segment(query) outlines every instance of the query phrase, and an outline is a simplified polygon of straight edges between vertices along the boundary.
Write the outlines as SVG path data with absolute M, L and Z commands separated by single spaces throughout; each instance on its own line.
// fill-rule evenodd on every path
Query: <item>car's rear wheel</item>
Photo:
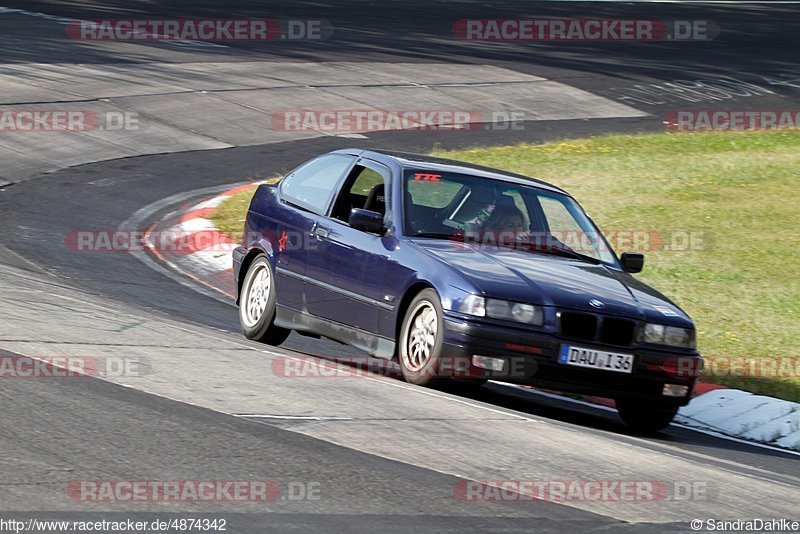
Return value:
M 273 345 L 278 345 L 285 341 L 291 331 L 273 324 L 276 311 L 274 278 L 272 270 L 266 255 L 259 255 L 251 263 L 243 281 L 239 304 L 239 317 L 243 335 L 249 339 Z
M 674 403 L 670 403 L 647 401 L 636 399 L 616 399 L 616 405 L 619 415 L 626 425 L 633 430 L 640 432 L 655 432 L 663 429 L 667 427 L 673 419 L 677 413 L 679 406 Z
M 431 289 L 424 289 L 410 303 L 402 324 L 398 341 L 398 353 L 400 366 L 405 380 L 411 383 L 424 386 L 434 386 L 443 384 L 448 378 L 441 376 L 440 370 L 443 341 L 443 315 L 440 301 L 435 291 Z

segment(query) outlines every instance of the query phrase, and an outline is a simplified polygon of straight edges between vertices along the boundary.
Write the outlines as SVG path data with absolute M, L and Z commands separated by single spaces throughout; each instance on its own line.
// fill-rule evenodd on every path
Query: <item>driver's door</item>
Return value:
M 306 263 L 309 256 L 314 254 L 313 246 L 317 244 L 313 232 L 319 218 L 326 214 L 340 184 L 356 160 L 355 156 L 340 154 L 326 154 L 306 163 L 285 177 L 279 185 L 280 205 L 274 212 L 261 214 L 262 226 L 269 228 L 275 258 L 277 306 L 299 311 L 306 309 L 303 300 L 305 287 Z
M 306 302 L 310 313 L 328 320 L 347 325 L 369 333 L 377 334 L 380 314 L 394 307 L 389 301 L 384 287 L 386 264 L 396 242 L 394 238 L 365 232 L 351 227 L 346 221 L 352 208 L 370 209 L 384 214 L 384 222 L 387 227 L 391 217 L 388 209 L 391 174 L 388 168 L 374 161 L 362 159 L 357 162 L 344 184 L 327 217 L 320 217 L 314 230 L 317 241 L 316 250 L 307 254 L 307 269 Z

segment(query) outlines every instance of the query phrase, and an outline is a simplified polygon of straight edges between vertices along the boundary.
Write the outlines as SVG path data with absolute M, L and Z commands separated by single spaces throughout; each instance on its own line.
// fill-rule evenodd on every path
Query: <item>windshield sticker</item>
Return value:
M 413 180 L 415 182 L 442 183 L 441 180 L 441 174 L 419 173 L 415 173 Z

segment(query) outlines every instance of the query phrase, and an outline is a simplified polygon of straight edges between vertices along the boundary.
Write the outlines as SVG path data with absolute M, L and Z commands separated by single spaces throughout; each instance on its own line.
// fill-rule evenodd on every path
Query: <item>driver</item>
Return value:
M 500 245 L 508 246 L 513 245 L 525 237 L 527 231 L 523 214 L 516 206 L 510 205 L 497 205 L 489 217 L 484 224 L 484 230 L 493 233 L 495 241 Z
M 486 221 L 484 226 L 486 230 L 498 232 L 505 231 L 521 232 L 526 231 L 524 217 L 521 211 L 516 206 L 502 205 L 497 205 L 490 216 Z

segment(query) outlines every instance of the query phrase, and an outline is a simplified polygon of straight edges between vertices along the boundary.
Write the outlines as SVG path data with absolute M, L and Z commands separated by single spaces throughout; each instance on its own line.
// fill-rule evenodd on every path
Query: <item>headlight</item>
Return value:
M 475 295 L 471 295 L 463 300 L 459 308 L 460 312 L 482 317 L 488 317 L 528 324 L 537 325 L 543 325 L 543 312 L 541 307 L 524 303 L 519 303 L 496 299 L 488 299 Z
M 461 303 L 458 310 L 459 312 L 474 316 L 483 317 L 486 315 L 486 299 L 478 295 L 470 294 Z
M 512 305 L 511 310 L 511 315 L 517 322 L 526 323 L 531 323 L 540 324 L 542 316 L 541 309 L 529 304 L 517 303 Z
M 518 303 L 501 300 L 491 299 L 487 299 L 486 306 L 486 315 L 492 318 L 511 321 L 528 324 L 539 325 L 543 325 L 543 312 L 541 307 L 525 303 Z
M 651 323 L 647 323 L 640 336 L 640 341 L 655 344 L 694 349 L 696 345 L 695 340 L 694 330 Z

